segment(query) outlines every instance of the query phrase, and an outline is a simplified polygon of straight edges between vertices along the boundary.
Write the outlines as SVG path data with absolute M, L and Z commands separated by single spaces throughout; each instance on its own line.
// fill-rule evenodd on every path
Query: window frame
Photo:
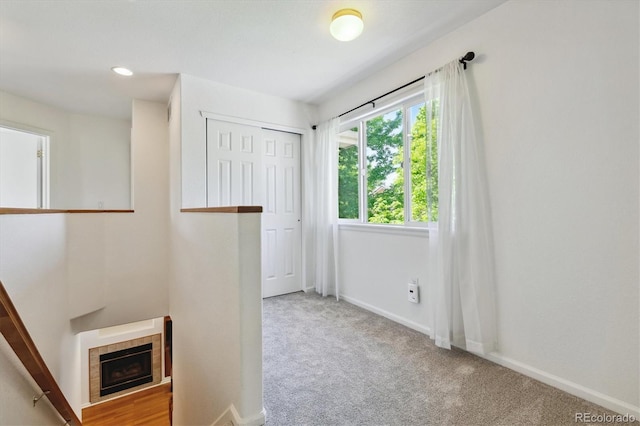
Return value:
M 412 220 L 412 200 L 411 163 L 410 159 L 412 138 L 409 124 L 408 111 L 418 105 L 426 105 L 425 95 L 421 85 L 406 91 L 396 98 L 380 104 L 365 113 L 344 119 L 340 124 L 339 131 L 342 132 L 358 126 L 358 183 L 359 219 L 338 218 L 338 223 L 351 226 L 405 228 L 423 230 L 434 222 L 423 222 Z M 367 166 L 367 159 L 366 122 L 370 120 L 398 109 L 402 110 L 403 154 L 404 160 L 402 166 L 404 177 L 404 204 L 403 208 L 404 220 L 403 224 L 379 223 L 368 222 Z
M 366 126 L 367 128 L 367 122 L 376 118 L 401 109 L 402 117 L 401 127 L 403 135 L 403 158 L 407 158 L 405 149 L 406 143 L 405 127 L 406 117 L 404 103 L 399 103 L 377 109 L 370 114 L 360 120 L 359 141 L 359 152 L 365 154 L 359 156 L 359 161 L 361 180 L 359 191 L 360 200 L 360 217 L 361 223 L 376 225 L 401 226 L 406 225 L 406 178 L 403 187 L 403 210 L 404 224 L 390 223 L 381 223 L 369 222 L 368 217 L 369 212 L 368 203 L 368 195 L 367 190 L 368 186 L 367 159 L 367 152 L 368 144 Z M 402 169 L 405 168 L 403 163 Z
M 360 123 L 355 123 L 352 119 L 349 122 L 341 123 L 339 133 L 340 134 L 349 130 L 354 127 L 358 127 L 358 140 L 356 145 L 357 149 L 358 161 L 357 160 L 358 168 L 358 218 L 340 218 L 339 193 L 339 175 L 336 179 L 338 186 L 336 189 L 335 199 L 337 200 L 336 207 L 338 218 L 338 223 L 349 224 L 360 224 L 363 216 L 362 192 L 363 194 L 362 186 L 364 181 L 363 176 L 361 148 L 361 143 L 362 127 Z M 338 157 L 336 160 L 336 165 L 339 164 L 339 152 L 340 148 L 339 145 L 336 154 Z M 347 123 L 351 123 L 354 125 L 345 127 Z M 337 169 L 335 173 L 339 173 Z

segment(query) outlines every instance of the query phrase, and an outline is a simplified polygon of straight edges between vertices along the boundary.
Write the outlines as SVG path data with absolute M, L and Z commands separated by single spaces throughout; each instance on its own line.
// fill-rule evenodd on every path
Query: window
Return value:
M 403 164 L 404 158 L 403 115 L 402 109 L 397 109 L 374 117 L 365 121 L 366 136 L 365 141 L 366 146 L 367 216 L 367 221 L 373 223 L 404 224 L 404 181 Z
M 338 206 L 339 212 L 339 218 L 350 219 L 359 219 L 359 160 L 359 129 L 356 127 L 343 132 L 339 136 L 338 174 L 339 196 Z
M 438 154 L 437 145 L 438 123 L 438 113 L 439 103 L 437 99 L 433 99 L 425 103 L 413 105 L 410 109 L 409 122 L 410 153 L 411 193 L 411 221 L 427 223 L 426 222 L 438 222 Z
M 339 218 L 366 223 L 402 225 L 423 225 L 429 222 L 437 221 L 438 207 L 437 168 L 438 155 L 437 150 L 437 99 L 426 103 L 421 93 L 399 104 L 367 115 L 355 121 L 348 121 L 342 126 L 348 128 L 339 134 L 338 171 L 338 200 Z

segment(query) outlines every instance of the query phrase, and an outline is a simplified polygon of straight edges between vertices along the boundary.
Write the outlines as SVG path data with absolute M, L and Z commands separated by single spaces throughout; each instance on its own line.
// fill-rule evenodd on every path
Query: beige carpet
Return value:
M 345 302 L 312 294 L 295 293 L 264 300 L 264 395 L 268 426 L 411 425 L 574 425 L 576 413 L 590 413 L 594 415 L 611 415 L 615 413 L 480 358 L 459 350 L 448 351 L 436 347 L 425 335 Z

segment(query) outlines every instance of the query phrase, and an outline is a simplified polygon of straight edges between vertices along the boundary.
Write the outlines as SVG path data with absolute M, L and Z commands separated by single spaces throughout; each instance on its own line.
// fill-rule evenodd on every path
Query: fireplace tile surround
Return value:
M 106 400 L 160 383 L 162 379 L 161 334 L 155 334 L 148 336 L 134 339 L 97 347 L 89 349 L 89 380 L 90 402 L 94 403 Z M 106 354 L 143 345 L 152 343 L 152 368 L 153 380 L 149 383 L 144 384 L 100 397 L 101 379 L 100 355 Z

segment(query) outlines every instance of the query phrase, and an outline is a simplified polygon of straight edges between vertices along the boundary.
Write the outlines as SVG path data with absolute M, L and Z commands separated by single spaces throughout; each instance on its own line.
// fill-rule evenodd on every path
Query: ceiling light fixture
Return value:
M 353 9 L 341 9 L 334 14 L 330 26 L 330 32 L 334 38 L 340 41 L 350 41 L 358 37 L 362 33 L 364 26 L 361 13 Z
M 126 68 L 122 67 L 111 67 L 112 71 L 120 75 L 125 76 L 132 76 L 133 74 L 134 73 L 130 70 Z

